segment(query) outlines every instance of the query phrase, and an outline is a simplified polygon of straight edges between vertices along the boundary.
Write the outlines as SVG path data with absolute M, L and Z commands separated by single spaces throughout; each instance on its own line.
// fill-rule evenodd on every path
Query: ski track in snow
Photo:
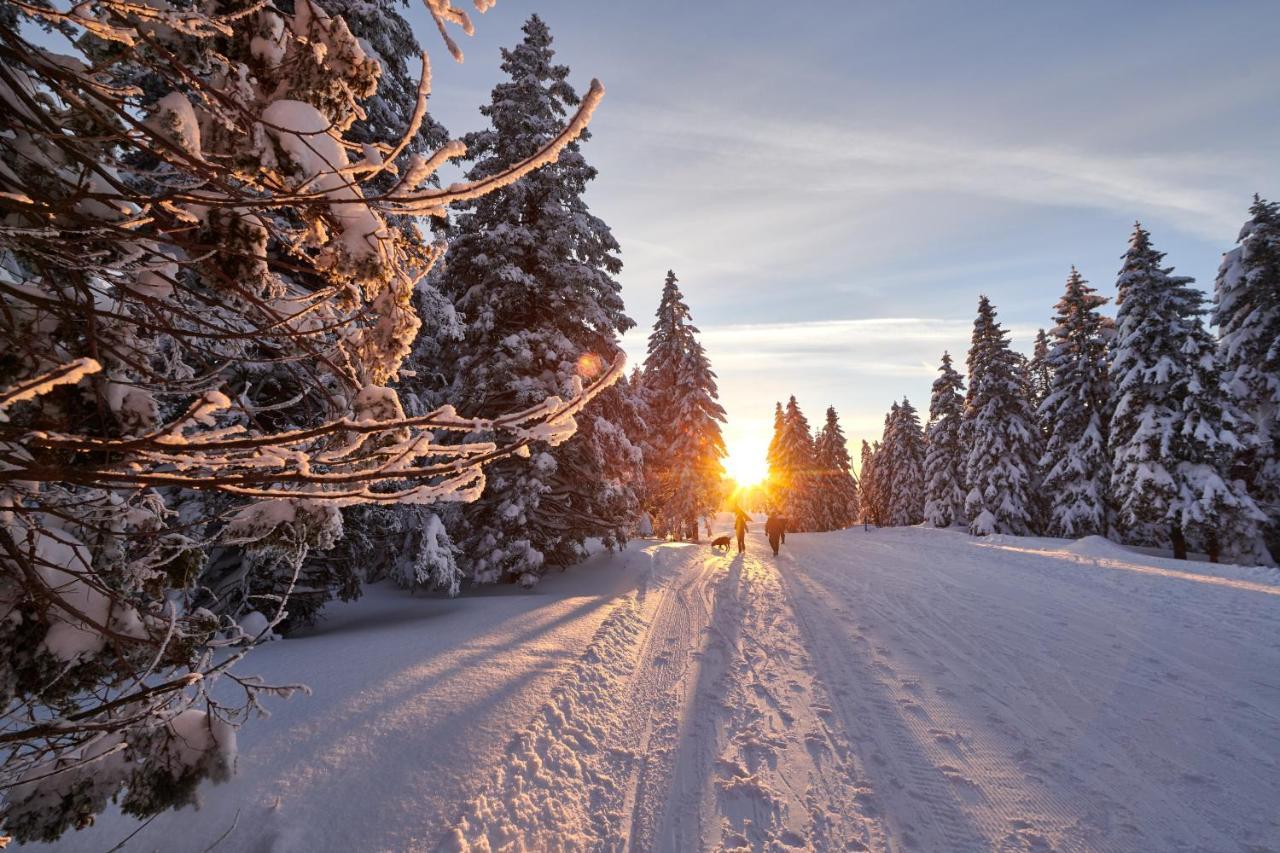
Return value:
M 308 760 L 297 737 L 274 740 L 261 720 L 248 781 L 214 788 L 215 809 L 162 816 L 124 850 L 203 849 L 242 809 L 250 817 L 218 846 L 223 851 L 330 849 L 489 851 L 883 850 L 888 851 L 1280 851 L 1280 572 L 1212 566 L 1139 555 L 1105 542 L 987 537 L 924 529 L 853 530 L 829 534 L 793 534 L 777 559 L 754 534 L 745 556 L 712 553 L 705 545 L 634 543 L 607 579 L 605 563 L 547 580 L 560 599 L 500 597 L 445 604 L 382 597 L 378 606 L 422 613 L 472 605 L 483 623 L 450 647 L 437 638 L 425 647 L 445 661 L 493 648 L 508 688 L 437 679 L 389 724 L 349 731 L 327 746 L 317 727 L 328 711 L 306 729 L 316 754 Z M 508 651 L 507 632 L 531 620 L 564 626 L 557 670 Z M 106 814 L 96 829 L 66 838 L 66 849 L 106 849 L 136 825 Z M 290 797 L 296 784 L 276 775 L 281 758 L 342 799 Z M 437 732 L 432 712 L 441 705 L 484 722 L 478 731 L 451 722 Z M 375 651 L 366 639 L 351 660 L 325 658 L 337 674 Z M 255 798 L 277 786 L 289 797 L 264 811 Z M 266 647 L 284 663 L 282 652 L 317 640 L 302 638 Z M 361 638 L 360 619 L 334 617 L 350 638 Z M 339 631 L 323 646 L 326 656 L 346 654 Z M 387 770 L 414 782 L 405 789 L 380 781 Z M 364 702 L 357 678 L 354 695 L 332 697 L 335 705 Z M 504 718 L 515 734 L 498 741 L 494 725 Z M 454 782 L 431 786 L 445 769 Z M 358 748 L 359 762 L 336 760 Z
M 442 848 L 452 850 L 526 849 L 530 850 L 865 849 L 879 836 L 861 813 L 865 787 L 858 783 L 847 741 L 829 725 L 830 709 L 786 604 L 776 571 L 754 556 L 729 559 L 697 546 L 669 544 L 655 548 L 655 578 L 619 604 L 528 729 L 517 736 L 490 789 L 470 804 Z
M 573 821 L 542 821 L 569 793 L 554 785 L 542 790 L 548 799 L 486 839 L 496 848 L 643 850 L 825 850 L 1032 851 L 1273 850 L 1280 842 L 1274 803 L 1280 801 L 1280 685 L 1276 685 L 1280 588 L 1265 570 L 1199 567 L 1112 549 L 1095 556 L 1054 540 L 974 539 L 952 532 L 912 529 L 795 536 L 776 561 L 754 537 L 746 557 L 721 557 L 684 545 L 656 546 L 668 574 L 629 606 L 643 618 L 626 689 L 611 693 L 615 750 L 608 791 Z

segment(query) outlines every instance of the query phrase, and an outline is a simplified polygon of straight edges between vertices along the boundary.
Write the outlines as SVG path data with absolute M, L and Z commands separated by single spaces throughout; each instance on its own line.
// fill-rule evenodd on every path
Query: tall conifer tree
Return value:
M 1176 556 L 1185 559 L 1189 546 L 1205 548 L 1213 559 L 1223 550 L 1235 558 L 1258 559 L 1259 522 L 1264 518 L 1240 481 L 1231 478 L 1235 453 L 1251 439 L 1250 426 L 1223 391 L 1216 362 L 1216 347 L 1202 321 L 1204 298 L 1188 277 L 1177 276 L 1161 265 L 1164 255 L 1153 248 L 1147 231 L 1136 225 L 1117 282 L 1116 336 L 1109 367 L 1116 394 L 1110 425 L 1111 485 L 1117 508 L 1117 522 L 1126 540 L 1136 544 L 1171 545 Z
M 783 421 L 776 448 L 777 478 L 771 474 L 770 485 L 773 500 L 787 518 L 790 530 L 815 530 L 818 525 L 815 509 L 815 451 L 813 438 L 807 419 L 802 412 L 795 397 L 791 395 L 784 410 Z
M 1052 379 L 1052 365 L 1049 358 L 1050 346 L 1050 339 L 1045 329 L 1038 329 L 1035 337 L 1032 356 L 1027 363 L 1027 378 L 1029 389 L 1029 395 L 1033 408 L 1038 410 L 1041 403 L 1048 395 Z
M 1215 281 L 1213 319 L 1219 330 L 1218 346 L 1224 384 L 1231 397 L 1252 422 L 1255 438 L 1253 446 L 1245 448 L 1237 460 L 1236 475 L 1245 480 L 1253 497 L 1267 516 L 1267 539 L 1273 559 L 1280 560 L 1280 205 L 1255 196 L 1249 211 L 1251 219 L 1241 229 L 1237 246 L 1225 254 Z
M 924 518 L 927 523 L 935 527 L 948 527 L 964 521 L 964 477 L 965 454 L 960 437 L 964 406 L 964 383 L 962 377 L 953 367 L 950 354 L 944 351 L 939 369 L 939 376 L 933 384 L 930 405 L 930 419 L 926 434 L 926 454 L 924 466 L 926 480 Z
M 893 479 L 894 470 L 890 460 L 893 452 L 893 432 L 898 416 L 898 403 L 895 401 L 885 416 L 882 429 L 881 440 L 874 445 L 874 461 L 873 470 L 875 481 L 874 489 L 875 499 L 875 513 L 878 527 L 891 525 L 890 512 L 895 486 Z
M 874 524 L 879 525 L 879 519 L 876 511 L 877 501 L 875 462 L 875 448 L 864 439 L 861 446 L 859 476 L 859 484 L 860 488 L 859 501 L 860 510 L 859 519 L 865 524 Z
M 1112 322 L 1097 310 L 1106 303 L 1072 266 L 1063 297 L 1057 303 L 1052 345 L 1045 358 L 1051 372 L 1049 391 L 1037 410 L 1046 445 L 1041 464 L 1044 494 L 1048 505 L 1047 535 L 1061 537 L 1077 537 L 1106 534 L 1109 467 L 1106 442 L 1108 405 L 1107 344 L 1114 330 Z
M 784 418 L 783 408 L 781 402 L 776 402 L 775 407 L 773 427 L 773 432 L 766 453 L 766 461 L 771 475 L 777 465 L 777 446 L 783 432 Z
M 978 536 L 998 532 L 1019 535 L 1032 534 L 1036 519 L 1035 499 L 1039 436 L 1020 357 L 1011 350 L 989 299 L 981 296 L 968 357 L 969 386 L 965 412 L 964 437 L 969 446 L 965 474 L 968 491 L 965 507 L 971 532 Z
M 642 380 L 649 409 L 653 454 L 646 460 L 647 494 L 657 534 L 698 539 L 698 522 L 713 513 L 720 502 L 724 473 L 722 460 L 727 453 L 719 425 L 725 421 L 725 413 L 718 400 L 716 376 L 700 342 L 674 272 L 668 271 L 650 340 Z
M 897 405 L 886 445 L 888 462 L 891 472 L 892 489 L 888 503 L 888 521 L 891 526 L 907 526 L 922 522 L 925 498 L 924 468 L 925 454 L 924 436 L 915 407 L 904 397 L 901 404 Z
M 815 457 L 817 472 L 817 487 L 816 502 L 820 508 L 819 529 L 830 530 L 844 529 L 852 524 L 858 515 L 858 484 L 851 471 L 851 460 L 843 431 L 839 424 L 838 415 L 834 407 L 828 407 L 825 422 L 815 442 Z
M 558 163 L 467 205 L 457 221 L 440 287 L 466 320 L 461 344 L 445 349 L 451 397 L 465 416 L 483 416 L 531 405 L 549 394 L 567 396 L 578 382 L 592 377 L 619 353 L 618 335 L 634 325 L 624 312 L 617 276 L 621 269 L 618 246 L 607 225 L 589 211 L 581 195 L 596 174 L 574 142 L 567 147 Z M 630 480 L 637 468 L 637 452 L 611 417 L 618 417 L 617 400 L 602 400 L 579 416 L 580 433 L 559 448 L 535 447 L 530 460 L 509 460 L 492 467 L 485 495 L 464 509 L 456 538 L 474 581 L 491 581 L 506 577 L 531 585 L 549 565 L 569 565 L 585 556 L 585 539 L 598 536 L 611 545 L 625 538 L 638 511 Z M 552 35 L 536 14 L 524 24 L 521 44 L 502 51 L 502 69 L 511 79 L 494 87 L 491 103 L 480 109 L 493 126 L 464 138 L 473 164 L 467 178 L 484 179 L 526 158 L 563 129 L 568 111 L 580 100 L 568 80 L 569 68 L 553 63 Z

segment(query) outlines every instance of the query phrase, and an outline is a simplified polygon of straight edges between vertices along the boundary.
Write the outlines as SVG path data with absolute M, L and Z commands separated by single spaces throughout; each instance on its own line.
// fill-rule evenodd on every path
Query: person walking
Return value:
M 745 512 L 740 507 L 735 509 L 735 530 L 737 542 L 738 553 L 741 554 L 745 553 L 745 535 L 748 529 L 748 518 Z
M 780 543 L 785 541 L 785 519 L 781 516 L 774 513 L 770 513 L 766 522 L 765 529 L 766 534 L 774 555 L 778 557 L 779 551 Z

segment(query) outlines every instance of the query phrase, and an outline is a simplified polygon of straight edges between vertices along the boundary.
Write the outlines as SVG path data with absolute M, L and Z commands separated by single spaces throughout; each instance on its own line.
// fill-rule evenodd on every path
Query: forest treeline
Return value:
M 958 372 L 949 353 L 942 354 L 925 425 L 908 398 L 891 404 L 880 440 L 861 443 L 858 519 L 881 527 L 925 523 L 938 527 L 965 526 L 976 535 L 999 533 L 1061 537 L 1106 536 L 1127 544 L 1171 549 L 1179 559 L 1193 551 L 1247 565 L 1274 565 L 1280 554 L 1280 205 L 1255 196 L 1235 247 L 1224 254 L 1209 302 L 1190 278 L 1176 275 L 1140 224 L 1135 226 L 1115 285 L 1115 317 L 1101 313 L 1107 301 L 1072 267 L 1048 330 L 1039 330 L 1030 359 L 1013 350 L 988 297 L 980 297 L 966 364 L 967 377 Z M 786 513 L 800 529 L 828 529 L 813 508 L 823 505 L 825 487 L 815 472 L 840 476 L 842 462 L 820 452 L 793 398 L 784 412 L 780 406 L 771 466 Z

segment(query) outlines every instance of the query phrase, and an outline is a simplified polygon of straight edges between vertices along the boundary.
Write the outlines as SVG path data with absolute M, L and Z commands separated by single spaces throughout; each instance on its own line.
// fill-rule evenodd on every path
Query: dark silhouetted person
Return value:
M 735 530 L 737 541 L 738 554 L 745 554 L 745 534 L 748 528 L 748 517 L 740 508 L 735 510 L 736 515 L 735 522 Z
M 775 556 L 779 555 L 779 549 L 780 543 L 785 543 L 786 519 L 779 515 L 771 513 L 766 521 L 765 530 L 770 545 Z

